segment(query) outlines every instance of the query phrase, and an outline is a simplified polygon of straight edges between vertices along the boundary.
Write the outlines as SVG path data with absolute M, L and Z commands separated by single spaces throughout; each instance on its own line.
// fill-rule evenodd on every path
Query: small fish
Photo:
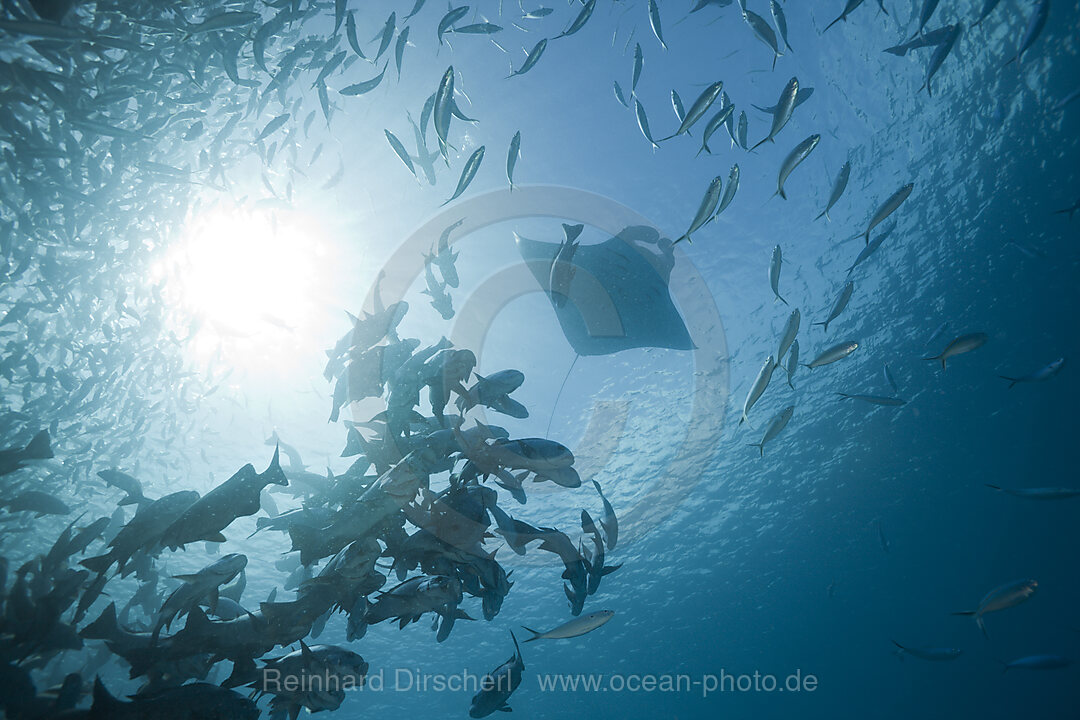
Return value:
M 651 29 L 663 48 L 666 50 L 667 46 L 664 40 L 663 35 L 659 10 L 657 0 L 648 0 L 648 11 Z
M 449 66 L 445 72 L 436 91 L 432 115 L 433 124 L 435 129 L 441 155 L 448 160 L 448 150 L 449 146 L 448 137 L 449 128 L 452 117 L 452 106 L 454 102 L 453 88 L 454 84 L 454 66 Z M 423 120 L 420 127 L 424 127 Z
M 1003 488 L 999 486 L 990 484 L 986 484 L 986 486 L 1000 492 L 1022 498 L 1044 501 L 1060 500 L 1080 497 L 1080 489 L 1057 487 L 1025 488 Z
M 380 46 L 378 51 L 374 59 L 376 63 L 389 47 L 395 31 L 396 25 L 396 12 L 392 12 L 388 18 L 380 34 L 381 35 Z
M 703 132 L 702 145 L 696 156 L 700 155 L 703 151 L 712 154 L 711 150 L 707 145 L 712 136 L 719 128 L 727 123 L 733 114 L 734 109 L 734 105 L 728 105 L 721 110 L 709 120 Z
M 723 82 L 715 82 L 708 86 L 699 96 L 687 112 L 676 133 L 661 139 L 658 143 L 673 138 L 688 132 L 693 125 L 707 112 L 709 108 L 721 93 L 723 88 Z
M 1067 214 L 1070 222 L 1075 212 L 1080 211 L 1080 199 L 1078 199 L 1072 206 L 1055 211 L 1054 210 L 1054 214 Z
M 614 81 L 614 93 L 617 99 L 624 107 L 629 108 L 629 104 L 620 85 L 619 85 L 618 81 Z
M 774 439 L 783 431 L 792 418 L 794 410 L 794 405 L 785 408 L 771 419 L 759 443 L 750 443 L 748 446 L 759 448 L 759 457 L 764 457 L 764 445 Z
M 1023 54 L 1032 46 L 1042 32 L 1044 28 L 1048 18 L 1050 6 L 1049 0 L 1041 0 L 1030 19 L 1021 42 L 1020 48 L 1015 56 L 1006 63 L 1006 65 L 1010 64 L 1015 61 L 1020 66 Z
M 1035 371 L 1027 375 L 1019 377 L 999 376 L 1003 379 L 1008 380 L 1010 389 L 1018 383 L 1042 382 L 1050 379 L 1057 375 L 1063 367 L 1066 359 L 1062 357 Z
M 1003 664 L 1003 673 L 1011 669 L 1023 669 L 1042 670 L 1061 669 L 1069 666 L 1073 662 L 1068 658 L 1060 655 L 1052 654 L 1043 654 L 1023 657 Z
M 899 649 L 895 653 L 902 659 L 903 655 L 907 654 L 917 658 L 929 661 L 949 661 L 957 659 L 962 653 L 962 650 L 954 648 L 925 648 L 904 646 L 892 639 L 893 644 Z
M 384 129 L 384 133 L 388 141 L 395 153 L 402 161 L 413 175 L 416 176 L 416 172 L 407 149 L 395 135 L 387 129 Z
M 773 116 L 772 126 L 767 137 L 749 149 L 753 150 L 766 142 L 775 142 L 775 137 L 790 119 L 794 109 L 799 89 L 799 84 L 796 77 L 792 77 L 782 91 Z
M 782 252 L 780 246 L 776 245 L 773 249 L 769 268 L 769 277 L 770 285 L 775 297 L 774 302 L 778 300 L 786 305 L 789 303 L 779 294 L 779 282 L 782 265 Z
M 801 324 L 801 315 L 799 309 L 794 309 L 790 314 L 788 319 L 782 332 L 777 355 L 777 363 L 781 364 L 785 355 L 790 347 L 794 343 Z
M 940 324 L 935 330 L 925 344 L 928 346 L 930 345 L 941 336 L 947 328 L 948 323 L 947 321 Z
M 843 399 L 849 399 L 858 400 L 870 404 L 882 406 L 898 407 L 906 405 L 907 401 L 896 397 L 879 396 L 859 394 L 850 394 L 839 392 L 837 394 Z
M 909 183 L 898 190 L 885 201 L 876 211 L 870 221 L 866 231 L 862 234 L 866 244 L 869 244 L 869 239 L 871 230 L 886 219 L 901 206 L 904 201 L 909 197 L 913 190 L 913 183 Z
M 710 183 L 702 199 L 697 212 L 690 226 L 686 232 L 671 244 L 674 245 L 685 239 L 692 244 L 692 234 L 712 219 L 720 199 L 723 185 L 722 176 L 716 176 Z
M 522 626 L 526 630 L 534 635 L 524 642 L 546 639 L 564 639 L 578 637 L 594 630 L 608 622 L 615 615 L 614 611 L 608 610 L 602 610 L 577 617 L 549 631 L 541 632 Z
M 749 412 L 765 391 L 777 366 L 771 354 L 766 360 L 755 379 L 745 399 L 739 425 L 748 419 Z
M 905 56 L 910 50 L 939 45 L 947 40 L 952 32 L 955 26 L 945 26 L 935 30 L 919 35 L 909 41 L 896 46 L 887 48 L 883 51 L 885 52 L 899 56 Z
M 514 188 L 513 174 L 517 162 L 520 157 L 521 134 L 518 130 L 513 137 L 509 146 L 506 164 L 506 171 L 511 193 Z
M 794 148 L 785 159 L 781 166 L 778 176 L 778 183 L 776 192 L 781 198 L 786 200 L 787 196 L 784 190 L 784 185 L 787 179 L 797 166 L 803 162 L 816 147 L 820 140 L 820 135 L 814 134 L 807 138 Z
M 878 520 L 876 523 L 878 534 L 879 544 L 884 552 L 886 553 L 890 552 L 890 544 L 888 539 L 885 534 L 882 521 Z
M 441 205 L 446 205 L 459 197 L 467 188 L 475 176 L 483 159 L 485 150 L 485 146 L 481 146 L 470 156 L 463 169 L 454 194 L 446 201 Z
M 587 0 L 579 13 L 567 29 L 558 35 L 556 39 L 569 36 L 574 34 L 581 30 L 588 21 L 593 13 L 596 4 L 596 0 Z
M 1018 580 L 996 588 L 985 595 L 975 610 L 969 611 L 954 612 L 953 615 L 974 617 L 977 625 L 983 634 L 988 637 L 984 622 L 984 617 L 987 613 L 1000 611 L 1014 607 L 1022 603 L 1034 594 L 1038 586 L 1037 580 Z
M 788 362 L 785 369 L 787 374 L 787 380 L 790 388 L 794 390 L 792 379 L 797 370 L 800 350 L 797 338 L 792 344 L 788 356 Z
M 740 111 L 738 122 L 737 130 L 738 144 L 742 149 L 747 150 L 748 140 L 747 142 L 748 132 L 748 120 L 745 111 Z
M 920 92 L 925 87 L 929 96 L 932 96 L 931 83 L 933 77 L 940 68 L 944 61 L 951 51 L 963 27 L 959 23 L 948 27 L 950 31 L 945 41 L 936 47 L 930 61 L 923 86 L 919 88 Z
M 653 140 L 644 108 L 640 102 L 635 97 L 635 110 L 639 128 L 645 137 L 655 149 L 659 149 L 658 144 Z
M 842 21 L 846 22 L 848 15 L 860 6 L 865 0 L 847 0 L 844 8 L 840 16 L 828 24 L 822 32 L 825 32 L 838 22 Z
M 834 182 L 831 194 L 826 207 L 814 220 L 826 217 L 827 221 L 832 221 L 828 213 L 843 194 L 848 183 L 850 172 L 850 162 L 845 162 L 842 166 Z
M 891 233 L 896 228 L 896 222 L 894 221 L 877 236 L 868 243 L 860 252 L 852 266 L 846 270 L 849 275 L 857 266 L 869 258 L 875 252 L 876 252 L 883 242 Z
M 259 142 L 272 134 L 283 126 L 290 118 L 290 113 L 285 113 L 271 120 L 267 124 L 256 138 L 256 142 Z
M 462 6 L 455 8 L 451 8 L 440 20 L 437 27 L 437 38 L 440 45 L 443 45 L 443 36 L 453 25 L 464 17 L 470 10 L 469 6 Z
M 893 376 L 887 363 L 883 365 L 883 376 L 887 384 L 891 389 L 894 394 L 898 393 L 898 386 Z
M 783 55 L 776 40 L 776 36 L 769 24 L 759 15 L 743 7 L 742 12 L 742 16 L 744 20 L 751 29 L 755 36 L 772 51 L 774 55 L 772 65 L 774 70 L 778 58 Z
M 671 100 L 674 111 L 679 122 L 682 123 L 686 115 L 684 106 L 681 97 L 675 89 L 671 89 Z
M 493 23 L 487 22 L 482 22 L 453 28 L 452 32 L 456 34 L 465 34 L 488 35 L 497 33 L 501 31 L 503 27 Z
M 730 171 L 727 185 L 718 207 L 716 214 L 718 216 L 730 205 L 738 189 L 739 185 L 740 171 L 739 167 L 736 163 Z
M 408 43 L 408 40 L 410 28 L 406 26 L 399 35 L 395 49 L 395 60 L 398 79 L 400 81 L 403 58 L 403 54 Z
M 508 78 L 518 76 L 526 73 L 534 67 L 541 57 L 547 45 L 547 40 L 546 38 L 539 41 L 527 55 L 525 60 L 519 69 L 512 71 Z
M 360 46 L 357 35 L 357 28 L 353 11 L 350 10 L 347 14 L 346 19 L 346 34 L 349 45 L 356 55 L 362 59 L 367 59 Z
M 946 363 L 949 358 L 975 350 L 985 344 L 990 337 L 984 333 L 971 333 L 959 336 L 947 345 L 945 349 L 938 355 L 925 358 L 923 360 L 940 360 L 943 370 L 946 370 Z
M 840 315 L 846 308 L 851 298 L 854 289 L 854 285 L 852 281 L 847 281 L 841 291 L 834 304 L 826 321 L 813 323 L 813 325 L 822 325 L 826 333 L 828 330 L 828 325 Z
M 643 53 L 640 44 L 636 44 L 634 53 L 633 62 L 632 84 L 631 93 L 632 97 L 636 93 L 636 89 L 643 69 Z
M 1079 98 L 1080 98 L 1080 86 L 1071 92 L 1054 105 L 1054 111 L 1062 111 L 1067 106 Z
M 787 37 L 787 27 L 786 18 L 780 5 L 776 0 L 770 0 L 770 11 L 779 34 L 785 45 L 789 51 L 793 51 Z
M 388 63 L 384 63 L 384 67 L 378 76 L 370 80 L 351 85 L 339 90 L 339 94 L 346 96 L 356 96 L 367 93 L 375 89 L 381 82 L 385 74 Z
M 802 364 L 809 369 L 812 369 L 834 363 L 847 357 L 853 353 L 859 346 L 857 342 L 853 341 L 845 341 L 829 348 L 824 351 L 809 364 Z

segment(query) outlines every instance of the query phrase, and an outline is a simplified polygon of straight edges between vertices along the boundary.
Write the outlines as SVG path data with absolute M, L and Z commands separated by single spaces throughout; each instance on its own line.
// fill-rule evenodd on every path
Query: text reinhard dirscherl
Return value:
M 783 677 L 755 670 L 751 673 L 735 674 L 722 669 L 718 674 L 709 673 L 694 675 L 684 673 L 600 674 L 533 674 L 541 692 L 583 693 L 598 692 L 629 693 L 699 693 L 703 698 L 715 693 L 813 693 L 818 687 L 818 677 L 798 669 Z M 449 692 L 508 691 L 509 675 L 501 674 L 496 677 L 464 670 L 458 673 L 425 673 L 418 669 L 398 668 L 388 674 L 383 668 L 362 678 L 353 675 L 319 674 L 313 673 L 289 674 L 273 668 L 264 668 L 262 675 L 262 686 L 265 691 L 275 693 L 331 692 L 365 690 L 372 692 Z

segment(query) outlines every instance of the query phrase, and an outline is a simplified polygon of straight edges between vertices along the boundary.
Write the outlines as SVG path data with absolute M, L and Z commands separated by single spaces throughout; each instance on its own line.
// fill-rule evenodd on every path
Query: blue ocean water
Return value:
M 249 461 L 262 472 L 273 452 L 272 433 L 299 452 L 311 473 L 347 474 L 347 421 L 366 422 L 385 408 L 385 396 L 351 404 L 328 424 L 335 383 L 323 375 L 328 352 L 357 316 L 400 299 L 410 306 L 397 334 L 429 346 L 444 336 L 476 353 L 481 376 L 513 367 L 526 377 L 512 397 L 530 410 L 524 420 L 482 409 L 466 415 L 521 437 L 548 437 L 574 451 L 581 489 L 528 480 L 526 506 L 498 489 L 499 506 L 520 520 L 580 538 L 580 509 L 600 517 L 597 479 L 620 519 L 621 533 L 606 562 L 620 565 L 587 600 L 583 611 L 615 610 L 612 621 L 580 638 L 523 644 L 525 672 L 508 705 L 529 717 L 980 717 L 1076 715 L 1076 668 L 1002 671 L 1003 663 L 1038 654 L 1078 658 L 1075 499 L 1039 501 L 992 490 L 1078 486 L 1070 461 L 1075 386 L 1076 222 L 1065 209 L 1077 203 L 1080 102 L 1058 106 L 1077 90 L 1078 4 L 1059 0 L 1020 63 L 1010 63 L 1042 1 L 1003 1 L 976 27 L 984 2 L 941 2 L 925 29 L 962 22 L 958 41 L 924 91 L 932 47 L 897 56 L 882 51 L 914 36 L 923 2 L 864 3 L 825 33 L 842 2 L 781 3 L 792 49 L 776 60 L 740 15 L 739 3 L 657 2 L 665 48 L 650 23 L 650 2 L 598 2 L 581 31 L 558 39 L 584 6 L 552 2 L 550 15 L 508 1 L 472 4 L 455 24 L 498 23 L 498 33 L 437 33 L 444 6 L 406 3 L 347 3 L 362 51 L 373 59 L 392 11 L 392 36 L 377 63 L 355 58 L 345 22 L 335 34 L 335 3 L 193 3 L 178 12 L 149 3 L 78 3 L 55 18 L 43 3 L 6 3 L 0 28 L 3 268 L 1 448 L 21 447 L 48 427 L 55 457 L 0 477 L 4 505 L 28 489 L 50 492 L 71 510 L 55 516 L 5 509 L 1 551 L 8 560 L 5 632 L 13 626 L 16 569 L 47 551 L 66 526 L 112 515 L 122 494 L 95 474 L 114 466 L 138 478 L 149 498 L 188 488 L 205 494 Z M 673 240 L 687 229 L 713 176 L 728 184 L 732 164 L 741 170 L 733 203 L 675 250 L 670 292 L 697 350 L 642 347 L 579 358 L 559 325 L 552 299 L 525 270 L 513 236 L 559 244 L 565 223 L 583 223 L 582 245 L 602 243 L 626 225 L 649 225 Z M 475 597 L 445 642 L 436 642 L 429 613 L 406 627 L 383 621 L 349 642 L 344 613 L 334 613 L 316 640 L 359 652 L 382 683 L 349 693 L 335 716 L 467 717 L 472 690 L 419 689 L 422 678 L 483 676 L 515 651 L 511 639 L 570 620 L 558 556 L 533 547 L 519 557 L 495 534 L 484 542 L 514 581 L 496 618 L 486 622 Z M 256 529 L 257 518 L 317 501 L 276 491 L 259 512 L 228 525 L 225 545 L 153 550 L 162 592 L 227 551 L 248 556 L 243 607 L 293 600 L 289 536 Z M 68 673 L 83 673 L 79 708 L 89 708 L 94 675 L 119 698 L 146 682 L 89 637 L 78 650 L 4 644 L 8 678 L 29 671 L 39 697 Z M 632 108 L 639 101 L 657 141 L 678 129 L 671 89 L 689 106 L 709 84 L 721 80 L 752 145 L 769 133 L 771 107 L 790 78 L 815 91 L 771 142 L 746 152 L 721 127 L 696 157 L 712 107 L 688 134 L 651 145 Z M 388 143 L 385 130 L 416 151 L 412 126 L 451 65 L 460 117 L 450 120 L 446 161 L 439 157 L 435 120 L 424 129 L 437 183 L 433 187 L 415 158 L 413 174 Z M 851 357 L 815 369 L 779 370 L 742 426 L 743 401 L 796 307 L 802 363 L 842 340 L 859 343 Z M 424 296 L 424 255 L 457 219 L 455 317 L 445 320 Z M 987 637 L 967 616 L 992 589 L 1023 578 L 1039 583 L 1031 599 L 986 617 Z M 849 273 L 874 210 L 907 182 L 914 192 L 871 237 L 896 222 L 878 251 Z M 77 629 L 136 592 L 137 578 L 113 578 L 79 623 L 66 608 L 59 621 Z M 814 133 L 821 141 L 774 198 L 779 168 L 792 148 Z M 926 360 L 966 333 L 986 333 L 986 345 L 941 364 Z M 896 645 L 962 650 L 947 663 L 895 655 Z M 818 216 L 845 160 L 851 180 L 827 220 Z M 792 420 L 759 454 L 756 444 L 772 417 L 794 405 Z M 483 145 L 485 159 L 462 195 L 448 204 L 468 159 Z M 255 49 L 261 28 L 282 12 L 296 14 L 269 34 L 264 70 Z M 826 331 L 821 326 L 846 280 L 855 282 L 850 303 Z M 1007 383 L 1061 358 L 1065 367 L 1044 382 Z M 783 251 L 778 303 L 768 282 L 773 247 Z M 220 60 L 237 49 L 239 75 L 259 87 L 236 86 Z M 506 151 L 518 131 L 522 148 L 509 193 Z M 549 42 L 533 68 L 507 79 L 542 38 Z M 837 392 L 905 400 L 899 408 L 840 398 Z M 355 97 L 337 92 L 386 71 L 377 87 Z M 223 13 L 239 13 L 220 31 L 196 26 Z M 224 659 L 205 678 L 225 683 L 233 664 Z M 767 2 L 748 0 L 747 9 L 774 23 Z M 9 717 L 48 717 L 25 710 L 5 696 Z M 153 616 L 132 611 L 130 626 L 153 627 Z M 326 78 L 315 79 L 339 51 L 347 56 Z M 635 46 L 644 60 L 632 96 Z

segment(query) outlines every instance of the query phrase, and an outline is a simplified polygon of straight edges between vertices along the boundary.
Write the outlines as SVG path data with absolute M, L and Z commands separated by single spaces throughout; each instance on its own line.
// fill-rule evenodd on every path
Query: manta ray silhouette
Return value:
M 536 241 L 515 234 L 516 243 L 522 257 L 544 292 L 548 294 L 564 335 L 578 356 L 606 355 L 633 348 L 652 347 L 685 350 L 695 349 L 686 326 L 670 295 L 668 286 L 674 258 L 670 239 L 661 237 L 655 229 L 645 226 L 630 226 L 602 243 L 579 246 L 573 257 L 574 273 L 569 285 L 567 302 L 556 303 L 550 289 L 551 266 L 559 248 L 558 243 Z

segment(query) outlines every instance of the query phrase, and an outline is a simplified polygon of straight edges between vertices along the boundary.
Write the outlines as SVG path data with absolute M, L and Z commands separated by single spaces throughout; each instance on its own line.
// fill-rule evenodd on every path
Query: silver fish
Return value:
M 756 37 L 763 43 L 768 46 L 774 55 L 772 66 L 775 70 L 776 60 L 783 55 L 778 45 L 775 34 L 767 22 L 760 16 L 753 12 L 743 8 L 742 13 L 743 19 L 750 27 Z
M 725 210 L 731 203 L 739 186 L 740 168 L 736 163 L 732 168 L 729 174 L 728 184 L 725 189 L 716 213 L 717 216 Z
M 1047 21 L 1050 7 L 1049 0 L 1041 0 L 1034 13 L 1030 19 L 1021 42 L 1020 48 L 1017 53 L 1007 64 L 1014 62 L 1021 63 L 1023 54 L 1032 46 L 1043 30 Z
M 719 128 L 727 123 L 733 114 L 734 109 L 734 105 L 728 105 L 719 111 L 707 124 L 703 132 L 702 145 L 696 156 L 701 154 L 704 151 L 712 154 L 711 150 L 708 146 L 708 142 L 712 136 Z M 673 90 L 673 98 L 676 97 Z
M 803 162 L 816 147 L 820 140 L 820 135 L 814 134 L 807 138 L 794 148 L 785 159 L 781 166 L 778 176 L 777 194 L 783 199 L 788 199 L 784 190 L 784 185 L 787 179 L 797 166 Z
M 877 210 L 871 219 L 866 230 L 862 235 L 866 244 L 869 244 L 869 237 L 872 230 L 879 224 L 889 217 L 892 213 L 898 209 L 905 200 L 909 197 L 913 190 L 913 183 L 909 183 L 898 190 L 885 201 Z
M 546 639 L 562 639 L 578 637 L 592 631 L 608 622 L 615 615 L 614 611 L 608 610 L 602 610 L 577 617 L 549 631 L 541 632 L 522 626 L 527 631 L 534 634 L 529 638 L 524 642 Z
M 1034 594 L 1038 586 L 1038 581 L 1027 579 L 1012 582 L 994 589 L 985 595 L 975 610 L 956 612 L 952 615 L 974 617 L 977 625 L 984 635 L 988 637 L 983 618 L 986 614 L 1012 608 L 1022 603 Z
M 902 658 L 906 654 L 921 659 L 929 661 L 949 661 L 954 660 L 962 654 L 962 650 L 954 648 L 925 648 L 904 646 L 894 640 L 893 643 L 898 649 L 895 653 Z
M 1072 664 L 1071 659 L 1060 655 L 1052 654 L 1042 654 L 1023 657 L 1006 663 L 1003 665 L 1003 673 L 1013 668 L 1038 670 L 1061 669 L 1067 667 Z
M 650 143 L 654 149 L 659 149 L 659 147 L 652 137 L 645 111 L 641 103 L 635 97 L 635 111 L 639 127 L 642 133 Z
M 678 243 L 684 239 L 692 244 L 692 234 L 712 219 L 720 199 L 722 188 L 722 176 L 716 176 L 710 183 L 705 194 L 702 199 L 697 212 L 688 230 L 680 237 L 674 241 L 673 245 Z
M 843 399 L 849 399 L 858 400 L 870 404 L 882 406 L 898 407 L 906 405 L 907 401 L 899 398 L 893 397 L 869 395 L 857 394 L 850 394 L 840 392 L 836 393 Z
M 512 138 L 508 151 L 506 166 L 506 171 L 511 193 L 514 188 L 513 174 L 516 164 L 520 156 L 521 133 L 518 130 Z
M 1009 389 L 1019 383 L 1042 382 L 1050 379 L 1058 374 L 1065 364 L 1065 358 L 1063 357 L 1052 362 L 1036 371 L 1024 376 L 1018 377 L 998 376 L 1009 381 Z
M 776 0 L 770 0 L 770 10 L 778 32 L 785 45 L 789 51 L 793 51 L 787 37 L 787 27 L 786 18 L 780 5 Z
M 800 310 L 796 308 L 791 312 L 782 332 L 777 355 L 777 363 L 781 363 L 788 350 L 794 342 L 799 331 L 801 320 Z
M 949 358 L 975 350 L 985 344 L 989 338 L 987 334 L 983 333 L 970 333 L 958 337 L 948 344 L 944 350 L 938 355 L 924 358 L 926 360 L 940 360 L 943 370 L 947 369 L 946 364 Z
M 865 246 L 860 252 L 852 266 L 846 270 L 849 275 L 856 267 L 870 257 L 873 253 L 877 251 L 883 242 L 891 233 L 895 228 L 897 223 L 893 222 Z
M 657 0 L 648 0 L 648 11 L 651 28 L 662 46 L 666 51 L 667 47 L 663 37 L 661 22 Z
M 467 188 L 475 176 L 480 166 L 484 156 L 485 146 L 481 146 L 470 156 L 463 169 L 458 184 L 453 195 L 441 205 L 446 205 L 459 197 Z
M 940 68 L 946 58 L 951 51 L 962 29 L 962 25 L 959 23 L 948 27 L 949 31 L 945 41 L 936 47 L 931 57 L 924 83 L 919 89 L 926 88 L 929 96 L 932 96 L 931 83 L 933 77 Z
M 754 405 L 760 398 L 767 388 L 776 367 L 773 356 L 771 354 L 766 360 L 755 379 L 745 399 L 739 425 L 748 419 L 748 414 Z
M 834 363 L 847 357 L 855 351 L 859 346 L 857 342 L 853 341 L 845 341 L 829 348 L 824 351 L 809 364 L 802 364 L 809 369 L 812 369 Z
M 716 82 L 707 87 L 699 96 L 687 112 L 677 132 L 658 141 L 662 142 L 688 132 L 691 127 L 707 112 L 709 108 L 721 93 L 723 88 L 723 82 Z
M 838 22 L 842 21 L 846 22 L 847 16 L 863 3 L 865 0 L 847 0 L 844 8 L 840 16 L 828 24 L 822 32 L 825 32 Z
M 895 395 L 898 391 L 898 386 L 893 376 L 887 363 L 883 365 L 883 376 L 887 384 L 891 389 Z
M 517 70 L 512 70 L 511 74 L 506 77 L 510 78 L 527 73 L 530 70 L 536 65 L 545 51 L 548 40 L 545 38 L 539 41 L 528 53 L 524 62 Z
M 1004 488 L 996 485 L 986 484 L 986 486 L 1003 493 L 1027 499 L 1040 500 L 1059 500 L 1080 497 L 1080 489 L 1060 487 L 1022 488 Z
M 795 106 L 799 88 L 797 77 L 792 77 L 783 89 L 774 111 L 772 125 L 768 136 L 749 149 L 755 149 L 766 141 L 775 142 L 775 137 L 790 119 Z
M 780 434 L 790 421 L 793 415 L 794 405 L 785 408 L 771 419 L 759 443 L 750 443 L 749 446 L 759 448 L 759 457 L 764 457 L 764 445 L 774 439 Z
M 845 282 L 845 284 L 835 302 L 826 321 L 813 323 L 813 325 L 820 325 L 824 326 L 824 330 L 827 332 L 829 324 L 839 316 L 846 308 L 852 296 L 854 285 L 852 281 Z
M 789 386 L 794 390 L 792 379 L 798 367 L 799 351 L 799 343 L 797 339 L 792 343 L 788 357 L 788 361 L 786 369 L 787 375 L 787 379 Z
M 769 276 L 770 286 L 774 294 L 776 300 L 782 301 L 786 306 L 788 303 L 779 293 L 779 282 L 782 265 L 782 252 L 780 246 L 776 245 L 773 250 L 769 270 Z
M 850 162 L 845 162 L 842 166 L 834 182 L 833 188 L 825 210 L 814 219 L 816 220 L 824 216 L 828 220 L 832 221 L 828 213 L 843 194 L 849 181 L 850 169 Z

